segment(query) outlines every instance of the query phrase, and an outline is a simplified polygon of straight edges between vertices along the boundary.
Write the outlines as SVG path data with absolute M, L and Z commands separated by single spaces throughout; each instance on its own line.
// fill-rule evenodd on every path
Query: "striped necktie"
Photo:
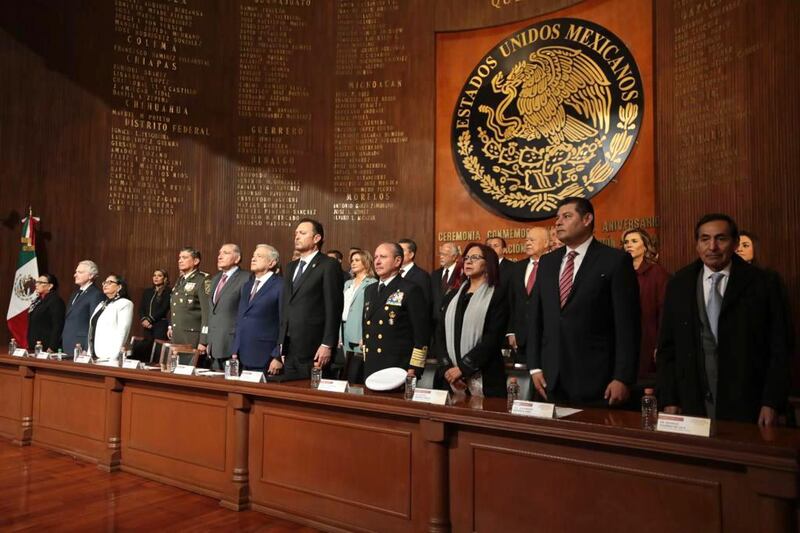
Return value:
M 578 253 L 574 250 L 567 253 L 567 260 L 563 271 L 560 278 L 559 287 L 561 308 L 563 308 L 571 292 L 573 284 L 574 264 L 574 260 Z

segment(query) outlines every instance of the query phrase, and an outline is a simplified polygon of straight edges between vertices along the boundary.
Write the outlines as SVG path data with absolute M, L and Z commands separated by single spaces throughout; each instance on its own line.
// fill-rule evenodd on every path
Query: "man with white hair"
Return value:
M 98 287 L 94 285 L 94 281 L 98 274 L 98 268 L 95 262 L 88 260 L 84 260 L 78 263 L 74 275 L 74 281 L 77 288 L 72 294 L 67 302 L 62 340 L 63 349 L 65 353 L 72 354 L 76 344 L 81 344 L 82 349 L 87 349 L 87 340 L 90 318 L 95 309 L 104 298 L 103 294 Z
M 205 345 L 211 368 L 217 370 L 224 370 L 225 363 L 231 356 L 231 347 L 234 336 L 237 314 L 239 306 L 241 288 L 249 279 L 249 272 L 243 270 L 239 267 L 241 260 L 241 251 L 238 245 L 231 243 L 226 243 L 221 246 L 218 253 L 217 262 L 218 273 L 212 277 L 206 320 L 201 331 L 200 344 Z

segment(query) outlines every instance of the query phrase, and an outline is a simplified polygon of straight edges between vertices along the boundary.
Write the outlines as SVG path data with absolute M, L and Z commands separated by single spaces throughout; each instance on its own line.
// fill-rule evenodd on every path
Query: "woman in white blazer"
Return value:
M 134 305 L 127 297 L 127 288 L 125 282 L 119 275 L 109 274 L 101 287 L 106 298 L 95 309 L 91 317 L 88 334 L 89 354 L 101 359 L 118 359 L 120 350 L 125 346 L 132 325 Z
M 364 291 L 367 286 L 377 281 L 370 252 L 360 250 L 352 253 L 350 257 L 350 264 L 353 278 L 344 283 L 344 301 L 340 337 L 341 347 L 345 357 L 345 379 L 352 383 L 361 383 L 363 379 L 363 357 L 360 346 L 362 333 L 362 322 L 364 303 Z

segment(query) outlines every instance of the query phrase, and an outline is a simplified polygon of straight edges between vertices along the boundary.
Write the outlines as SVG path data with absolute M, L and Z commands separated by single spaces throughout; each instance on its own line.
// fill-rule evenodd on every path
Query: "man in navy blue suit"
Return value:
M 64 328 L 62 336 L 64 353 L 71 354 L 76 344 L 80 343 L 83 349 L 87 349 L 87 337 L 90 318 L 95 309 L 104 298 L 103 293 L 93 283 L 98 274 L 98 267 L 93 261 L 83 260 L 77 265 L 74 276 L 75 283 L 78 288 L 73 292 L 68 301 L 65 316 Z
M 251 261 L 251 268 L 253 275 L 241 288 L 235 334 L 231 350 L 240 360 L 244 370 L 268 370 L 270 374 L 278 373 L 281 367 L 280 354 L 278 348 L 278 338 L 280 323 L 280 312 L 283 289 L 283 279 L 274 273 L 279 261 L 279 254 L 273 246 L 259 243 L 254 251 Z

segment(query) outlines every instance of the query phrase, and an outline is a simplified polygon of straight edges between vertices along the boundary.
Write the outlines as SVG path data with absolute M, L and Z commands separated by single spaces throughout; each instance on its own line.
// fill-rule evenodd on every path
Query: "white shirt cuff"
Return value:
M 530 370 L 530 375 L 533 376 L 533 375 L 538 374 L 543 372 L 542 369 L 536 368 L 538 369 L 534 369 Z

